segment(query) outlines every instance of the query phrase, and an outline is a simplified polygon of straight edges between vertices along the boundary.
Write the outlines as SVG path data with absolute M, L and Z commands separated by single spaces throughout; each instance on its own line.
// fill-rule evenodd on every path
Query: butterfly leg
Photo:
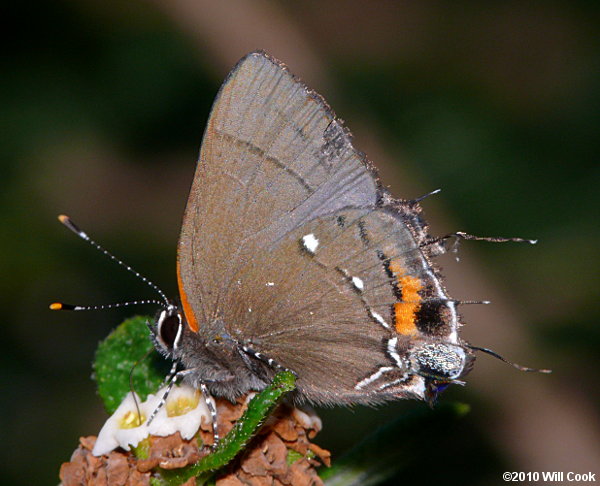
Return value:
M 179 366 L 179 362 L 176 360 L 174 360 L 171 368 L 165 379 L 161 385 L 160 388 L 162 388 L 171 382 L 176 374 L 177 374 L 177 367 Z
M 217 428 L 218 423 L 217 420 L 217 413 L 216 404 L 212 396 L 209 391 L 207 386 L 204 382 L 200 382 L 199 386 L 204 400 L 207 407 L 211 415 L 211 419 L 213 432 L 213 443 L 212 448 L 215 449 L 218 444 L 220 439 Z
M 261 353 L 256 351 L 249 347 L 238 342 L 238 349 L 243 359 L 249 356 L 267 364 L 270 367 L 278 372 L 287 371 L 297 376 L 295 372 L 283 366 L 273 359 L 268 357 Z
M 176 372 L 175 371 L 178 362 L 174 362 L 173 366 L 170 372 L 165 381 L 167 387 L 163 394 L 159 403 L 148 419 L 147 424 L 148 425 L 153 421 L 157 414 L 160 410 L 165 404 L 169 394 L 175 384 L 176 384 L 177 380 L 185 376 L 194 370 L 190 369 Z
M 175 372 L 177 362 L 175 362 L 165 382 L 167 383 L 167 387 L 159 403 L 147 421 L 148 426 L 153 421 L 159 411 L 166 403 L 166 401 L 171 390 L 178 380 L 198 370 L 196 368 L 192 368 Z M 213 450 L 217 445 L 220 439 L 217 429 L 217 414 L 216 405 L 214 399 L 210 393 L 205 382 L 200 382 L 199 387 L 206 405 L 211 415 L 211 419 L 213 431 Z

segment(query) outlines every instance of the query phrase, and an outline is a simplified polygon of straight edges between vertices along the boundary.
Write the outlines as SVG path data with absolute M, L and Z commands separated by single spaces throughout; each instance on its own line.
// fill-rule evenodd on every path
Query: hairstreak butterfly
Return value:
M 395 199 L 380 183 L 373 166 L 353 145 L 351 135 L 320 95 L 311 90 L 278 61 L 261 51 L 244 56 L 226 78 L 214 103 L 204 136 L 200 156 L 183 219 L 177 257 L 178 303 L 165 300 L 151 330 L 157 349 L 181 368 L 173 375 L 212 395 L 234 399 L 250 391 L 264 389 L 278 370 L 289 369 L 298 376 L 294 399 L 325 405 L 371 404 L 412 397 L 431 402 L 446 385 L 460 382 L 473 366 L 474 350 L 496 353 L 469 345 L 459 338 L 460 318 L 456 302 L 445 290 L 441 275 L 431 259 L 447 251 L 452 238 L 525 241 L 517 238 L 478 238 L 462 233 L 433 238 L 421 216 L 420 200 Z M 84 239 L 90 239 L 66 217 L 61 220 Z M 54 304 L 55 308 L 76 308 L 62 304 Z

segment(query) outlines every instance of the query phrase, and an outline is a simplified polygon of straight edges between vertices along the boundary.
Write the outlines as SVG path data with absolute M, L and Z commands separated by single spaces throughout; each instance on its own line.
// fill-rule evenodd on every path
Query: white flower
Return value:
M 306 429 L 312 429 L 318 432 L 322 430 L 322 422 L 320 418 L 312 408 L 312 407 L 305 405 L 301 408 L 294 408 L 293 413 L 294 417 L 298 423 L 302 425 Z
M 106 421 L 99 434 L 92 452 L 94 455 L 99 456 L 107 453 L 120 446 L 126 450 L 130 450 L 130 446 L 137 446 L 139 442 L 149 435 L 148 429 L 146 424 L 147 420 L 154 409 L 158 404 L 158 400 L 142 402 L 137 395 L 130 392 L 125 398 L 110 418 Z M 139 409 L 139 413 L 135 403 L 137 402 Z
M 204 399 L 201 399 L 201 395 L 200 391 L 188 385 L 182 385 L 172 389 L 169 394 L 165 404 L 159 411 L 149 426 L 149 431 L 151 435 L 162 436 L 167 436 L 179 431 L 182 438 L 187 440 L 191 438 L 195 435 L 199 428 L 203 417 L 209 422 L 211 421 L 211 416 Z M 158 396 L 164 395 L 164 389 L 157 392 Z
M 169 394 L 166 401 L 157 412 L 150 424 L 146 422 L 157 409 L 166 391 L 166 387 L 160 390 L 155 395 L 149 394 L 145 402 L 140 402 L 139 397 L 135 394 L 139 409 L 139 414 L 134 399 L 134 394 L 129 393 L 111 417 L 106 421 L 99 434 L 92 452 L 95 456 L 100 456 L 120 447 L 128 451 L 131 446 L 136 447 L 142 440 L 151 435 L 160 436 L 167 436 L 179 431 L 183 439 L 191 439 L 199 429 L 203 416 L 210 422 L 211 418 L 209 410 L 199 391 L 187 385 L 173 387 Z

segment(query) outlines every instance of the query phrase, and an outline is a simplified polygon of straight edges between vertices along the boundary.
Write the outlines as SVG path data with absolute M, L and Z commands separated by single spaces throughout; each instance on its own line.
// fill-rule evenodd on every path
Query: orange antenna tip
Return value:
M 69 304 L 58 302 L 54 303 L 53 303 L 49 306 L 51 310 L 81 310 L 80 306 L 77 306 Z
M 85 240 L 90 240 L 88 236 L 73 222 L 69 216 L 62 214 L 58 216 L 58 219 L 63 225 L 76 234 L 81 238 Z M 97 244 L 93 245 L 97 247 Z M 94 244 L 91 241 L 89 242 Z
M 141 280 L 158 293 L 164 302 L 165 309 L 170 305 L 165 293 L 158 288 L 155 284 L 109 252 L 93 240 L 73 222 L 69 216 L 62 214 L 58 216 L 58 220 L 68 229 L 102 253 L 107 257 Z M 103 308 L 107 306 L 78 306 L 61 303 L 55 303 L 50 306 L 51 309 L 56 310 L 89 310 Z

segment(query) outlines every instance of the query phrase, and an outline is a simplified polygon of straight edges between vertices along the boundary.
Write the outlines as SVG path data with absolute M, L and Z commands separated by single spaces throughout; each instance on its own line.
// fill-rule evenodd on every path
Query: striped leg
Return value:
M 283 371 L 287 371 L 292 373 L 297 376 L 295 372 L 283 366 L 273 359 L 266 356 L 261 353 L 256 351 L 252 349 L 247 346 L 238 343 L 238 349 L 246 355 L 254 358 L 265 363 L 271 367 L 279 372 Z
M 169 394 L 176 382 L 187 375 L 198 370 L 195 368 L 191 368 L 174 373 L 175 365 L 174 365 L 169 376 L 165 381 L 168 385 L 159 403 L 147 421 L 148 426 L 154 419 L 159 411 L 166 403 Z M 201 382 L 199 385 L 203 398 L 211 416 L 214 442 L 212 447 L 213 449 L 218 445 L 219 439 L 217 428 L 217 415 L 216 404 L 205 383 Z
M 201 382 L 200 387 L 201 392 L 206 405 L 211 415 L 212 426 L 213 430 L 213 443 L 212 448 L 215 449 L 219 442 L 220 438 L 218 432 L 217 412 L 216 405 L 214 399 L 210 393 L 205 383 Z
M 183 370 L 178 372 L 174 372 L 176 365 L 175 362 L 165 382 L 167 387 L 159 403 L 148 419 L 147 424 L 149 426 L 160 410 L 165 404 L 169 394 L 175 384 L 176 384 L 177 380 L 185 376 L 194 370 L 193 369 Z

